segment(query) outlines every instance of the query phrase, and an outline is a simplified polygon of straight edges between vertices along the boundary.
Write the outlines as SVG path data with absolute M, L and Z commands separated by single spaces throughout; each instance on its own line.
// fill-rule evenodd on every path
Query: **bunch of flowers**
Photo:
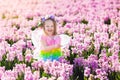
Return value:
M 120 80 L 120 4 L 119 0 L 82 0 L 45 0 L 31 0 L 27 1 L 23 0 L 5 0 L 0 2 L 0 79 L 3 80 L 94 80 Z M 72 37 L 70 44 L 67 47 L 63 49 L 64 55 L 61 59 L 60 62 L 56 61 L 50 62 L 52 61 L 37 61 L 33 59 L 33 53 L 34 47 L 31 40 L 31 32 L 39 28 L 40 24 L 40 18 L 42 22 L 49 18 L 54 19 L 54 16 L 58 20 L 57 24 L 58 28 L 58 33 L 64 33 Z M 54 15 L 44 17 L 40 17 L 47 14 L 54 14 Z

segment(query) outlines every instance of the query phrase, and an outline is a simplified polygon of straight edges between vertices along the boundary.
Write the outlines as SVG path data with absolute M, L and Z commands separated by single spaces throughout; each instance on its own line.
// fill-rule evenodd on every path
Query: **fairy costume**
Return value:
M 43 24 L 43 28 L 39 30 L 36 32 L 37 31 L 33 32 L 32 33 L 32 37 L 31 39 L 33 43 L 35 48 L 33 56 L 33 58 L 38 60 L 41 59 L 45 61 L 49 59 L 49 60 L 53 61 L 54 60 L 60 60 L 58 59 L 62 56 L 62 52 L 61 49 L 66 46 L 69 42 L 70 41 L 70 37 L 64 34 L 60 35 L 56 35 L 56 23 L 55 19 L 53 15 L 48 15 L 42 18 L 41 19 L 41 23 Z M 61 45 L 61 47 L 57 47 L 60 45 Z M 48 50 L 46 49 L 51 48 Z M 49 37 L 48 35 L 49 33 Z M 52 33 L 52 37 L 51 35 Z
M 52 61 L 55 60 L 59 60 L 59 57 L 63 56 L 62 55 L 62 53 L 61 48 L 54 48 L 50 50 L 49 51 L 43 50 L 40 51 L 40 58 L 41 58 L 45 61 L 48 59 Z M 47 37 L 42 35 L 41 38 L 46 44 L 47 46 L 51 46 L 56 44 L 60 44 L 61 39 L 60 36 L 57 35 L 52 37 L 51 39 L 51 37 Z
M 45 32 L 41 29 L 39 30 L 33 31 L 31 37 L 32 42 L 35 48 L 35 50 L 33 52 L 33 58 L 38 60 L 42 60 L 41 59 L 45 61 L 49 59 L 49 60 L 53 61 L 54 60 L 59 60 L 59 58 L 63 55 L 62 50 L 62 48 L 66 47 L 70 41 L 70 37 L 68 35 L 62 34 L 54 36 L 54 38 L 53 39 L 42 36 L 44 33 Z M 49 51 L 41 50 L 42 42 L 41 44 L 41 39 L 42 39 L 46 42 L 47 46 L 52 46 L 50 45 L 58 44 L 60 41 L 61 47 L 59 48 L 55 48 Z

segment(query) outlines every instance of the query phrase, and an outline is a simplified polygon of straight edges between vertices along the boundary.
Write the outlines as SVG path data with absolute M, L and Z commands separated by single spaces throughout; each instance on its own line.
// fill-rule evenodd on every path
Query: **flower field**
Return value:
M 0 0 L 0 80 L 120 80 L 120 0 Z M 70 44 L 63 49 L 64 56 L 60 58 L 60 61 L 47 61 L 45 62 L 41 60 L 39 61 L 33 59 L 33 52 L 35 48 L 31 40 L 31 32 L 40 28 L 38 25 L 42 16 L 44 16 L 47 14 L 51 14 L 55 15 L 57 23 L 57 29 L 59 35 L 63 33 L 69 35 L 71 38 Z

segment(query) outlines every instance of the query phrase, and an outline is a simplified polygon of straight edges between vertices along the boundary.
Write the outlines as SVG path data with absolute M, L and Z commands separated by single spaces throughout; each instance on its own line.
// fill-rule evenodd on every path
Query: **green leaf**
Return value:
M 65 26 L 67 22 L 68 21 L 64 20 L 62 26 Z
M 17 76 L 19 77 L 15 80 L 24 80 L 24 73 L 23 72 L 22 74 Z
M 28 20 L 33 20 L 33 17 L 28 17 L 27 20 L 30 21 Z
M 43 76 L 49 78 L 51 77 L 51 74 L 48 74 L 44 72 L 42 74 L 42 78 Z
M 109 18 L 105 20 L 104 19 L 104 24 L 110 25 L 111 23 L 111 19 Z
M 4 13 L 2 16 L 2 19 L 5 19 L 6 17 Z
M 80 23 L 87 24 L 88 24 L 88 21 L 84 19 L 80 21 L 82 22 Z
M 11 46 L 18 41 L 14 41 L 11 39 L 6 39 L 7 43 L 11 45 L 9 46 Z
M 32 27 L 31 29 L 32 31 L 36 29 L 36 27 Z

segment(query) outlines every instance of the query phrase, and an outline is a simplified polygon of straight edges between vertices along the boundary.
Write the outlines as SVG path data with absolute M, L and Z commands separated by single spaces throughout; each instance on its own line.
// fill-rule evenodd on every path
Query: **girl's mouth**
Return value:
M 48 30 L 48 32 L 52 32 L 52 30 Z

